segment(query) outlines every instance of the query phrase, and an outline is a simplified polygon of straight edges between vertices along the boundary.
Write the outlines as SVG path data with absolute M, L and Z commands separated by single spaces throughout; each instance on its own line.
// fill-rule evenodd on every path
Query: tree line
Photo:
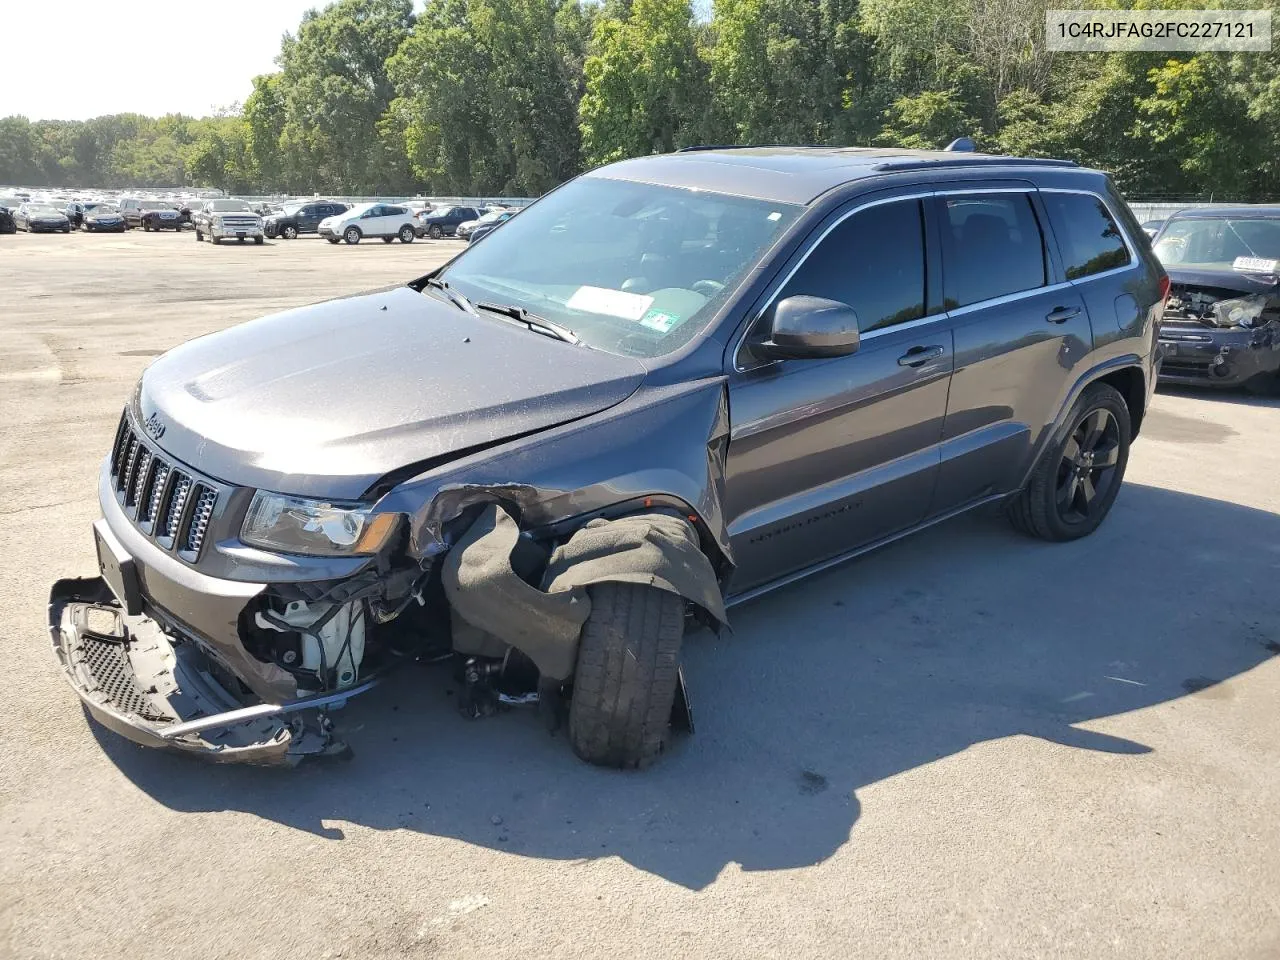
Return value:
M 284 37 L 275 72 L 257 78 L 243 106 L 214 117 L 112 115 L 79 122 L 0 118 L 0 183 L 59 186 L 216 186 L 234 193 L 537 195 L 586 168 L 623 158 L 701 143 L 794 143 L 937 147 L 966 134 L 988 152 L 1069 158 L 1111 171 L 1131 196 L 1268 200 L 1280 194 L 1280 53 L 1050 53 L 1044 48 L 1044 11 L 1054 0 L 714 0 L 709 16 L 697 17 L 689 0 L 432 0 L 417 14 L 412 0 L 340 0 L 305 15 L 297 31 Z M 1159 7 L 1232 6 L 1200 0 L 1173 0 Z

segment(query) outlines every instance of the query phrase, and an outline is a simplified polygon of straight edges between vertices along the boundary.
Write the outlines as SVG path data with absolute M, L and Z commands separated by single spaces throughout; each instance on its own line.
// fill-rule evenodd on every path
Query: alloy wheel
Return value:
M 1086 523 L 1107 500 L 1107 494 L 1115 480 L 1120 451 L 1118 421 L 1108 409 L 1099 406 L 1086 414 L 1079 422 L 1066 443 L 1058 470 L 1055 499 L 1059 515 L 1066 523 Z

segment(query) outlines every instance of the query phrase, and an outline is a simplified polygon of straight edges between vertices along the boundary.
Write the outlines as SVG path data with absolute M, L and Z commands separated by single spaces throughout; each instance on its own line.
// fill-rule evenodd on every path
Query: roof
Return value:
M 845 147 L 753 146 L 749 147 L 698 147 L 671 154 L 655 155 L 626 160 L 589 172 L 588 176 L 644 182 L 714 191 L 780 202 L 806 204 L 832 188 L 854 180 L 900 170 L 951 167 L 1000 166 L 1004 167 L 1035 166 L 1075 167 L 1071 161 L 1026 159 L 967 152 Z
M 1168 218 L 1208 218 L 1212 219 L 1225 218 L 1280 218 L 1280 205 L 1272 204 L 1203 207 L 1179 210 Z

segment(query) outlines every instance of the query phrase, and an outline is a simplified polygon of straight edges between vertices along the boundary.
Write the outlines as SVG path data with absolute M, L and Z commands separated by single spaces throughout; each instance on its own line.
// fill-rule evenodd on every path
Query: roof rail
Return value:
M 962 155 L 952 159 L 913 159 L 891 160 L 873 165 L 872 169 L 884 172 L 928 168 L 988 165 L 1026 165 L 1056 167 L 1079 167 L 1075 161 L 1044 158 L 1021 158 L 1004 156 L 974 155 Z
M 970 137 L 961 137 L 955 139 L 944 148 L 946 152 L 976 152 L 976 144 Z
M 818 149 L 843 149 L 839 145 L 819 144 L 754 143 L 749 144 L 705 144 L 693 145 L 677 148 L 676 153 L 706 151 L 767 148 Z

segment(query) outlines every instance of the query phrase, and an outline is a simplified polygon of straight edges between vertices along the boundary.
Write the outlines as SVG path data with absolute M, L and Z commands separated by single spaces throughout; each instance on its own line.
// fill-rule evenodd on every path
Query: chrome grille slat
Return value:
M 158 516 L 162 499 L 170 470 L 170 466 L 157 458 L 157 463 L 151 483 L 149 493 L 145 501 L 140 501 L 138 511 L 138 521 L 149 522 Z
M 201 484 L 197 486 L 198 493 L 195 506 L 193 509 L 186 539 L 186 550 L 197 554 L 203 541 L 217 498 L 217 491 L 210 487 Z
M 191 478 L 174 470 L 176 478 L 166 517 L 163 534 L 176 543 L 181 519 L 193 485 Z
M 121 492 L 129 490 L 133 479 L 134 470 L 140 446 L 138 438 L 135 434 L 130 440 L 125 461 L 125 466 L 118 476 L 116 487 Z
M 150 474 L 154 456 L 149 450 L 143 448 L 138 456 L 136 467 L 133 474 L 133 480 L 126 494 L 126 505 L 135 505 L 140 503 Z

